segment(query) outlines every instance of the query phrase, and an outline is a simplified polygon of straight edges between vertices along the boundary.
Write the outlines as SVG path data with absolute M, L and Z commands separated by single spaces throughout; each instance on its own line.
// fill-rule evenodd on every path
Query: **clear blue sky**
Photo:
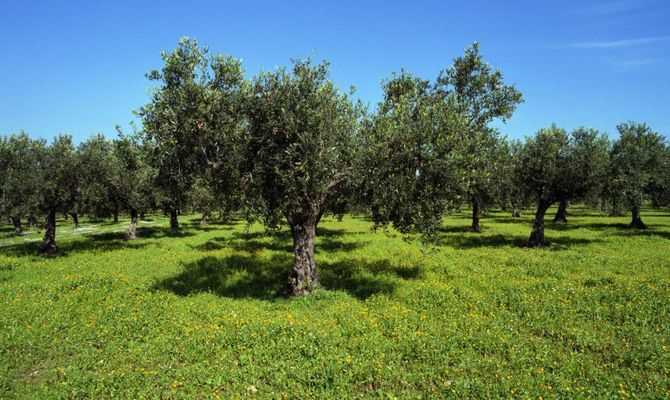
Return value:
M 344 89 L 354 84 L 359 97 L 373 106 L 381 97 L 380 80 L 402 67 L 431 80 L 473 41 L 479 41 L 486 59 L 504 72 L 506 80 L 517 85 L 527 100 L 508 123 L 499 127 L 510 137 L 522 137 L 554 122 L 569 129 L 584 124 L 613 134 L 617 123 L 624 120 L 644 121 L 666 136 L 670 133 L 670 0 L 552 1 L 343 1 L 339 2 L 297 1 L 258 2 L 250 1 L 167 1 L 151 3 L 136 1 L 0 1 L 0 135 L 24 129 L 34 136 L 49 138 L 60 132 L 71 132 L 79 142 L 95 131 L 114 137 L 114 125 L 132 120 L 131 111 L 148 101 L 149 82 L 143 74 L 161 65 L 160 51 L 174 48 L 180 36 L 192 36 L 216 51 L 242 58 L 248 75 L 289 63 L 290 57 L 312 55 L 331 60 L 333 80 Z

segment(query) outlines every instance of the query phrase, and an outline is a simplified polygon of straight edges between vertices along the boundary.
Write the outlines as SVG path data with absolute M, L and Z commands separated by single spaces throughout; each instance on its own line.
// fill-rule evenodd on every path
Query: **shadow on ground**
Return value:
M 269 233 L 263 232 L 233 232 L 232 237 L 218 237 L 209 239 L 207 242 L 197 245 L 190 246 L 194 249 L 204 251 L 214 251 L 226 248 L 247 252 L 251 254 L 256 255 L 265 250 L 285 252 L 293 252 L 292 237 L 288 231 L 283 230 Z M 343 251 L 347 252 L 364 247 L 369 241 L 356 240 L 356 233 L 352 233 L 341 230 L 335 230 L 323 228 L 317 228 L 317 237 L 316 252 L 334 252 Z M 351 236 L 349 241 L 343 239 L 344 236 Z
M 169 228 L 147 227 L 138 227 L 137 231 L 138 239 L 131 241 L 125 240 L 125 232 L 111 232 L 84 234 L 77 238 L 71 238 L 63 242 L 59 242 L 58 232 L 56 238 L 59 252 L 51 257 L 61 257 L 82 252 L 106 252 L 124 249 L 140 249 L 145 247 L 149 244 L 141 239 L 149 239 L 169 237 L 189 237 L 195 234 L 192 232 L 183 230 L 179 231 L 173 231 Z M 13 256 L 40 256 L 39 249 L 41 244 L 41 240 L 12 244 L 2 247 L 2 253 Z
M 178 295 L 183 296 L 205 292 L 209 292 L 223 297 L 238 298 L 254 298 L 266 300 L 273 300 L 279 298 L 278 291 L 287 278 L 293 263 L 292 254 L 286 254 L 265 258 L 243 255 L 233 255 L 223 258 L 208 256 L 184 265 L 183 271 L 177 275 L 156 283 L 152 289 L 169 291 Z M 394 265 L 389 261 L 363 262 L 353 259 L 347 259 L 336 262 L 318 262 L 320 283 L 323 288 L 331 290 L 342 290 L 361 300 L 378 293 L 392 293 L 400 280 L 414 279 L 420 277 L 421 271 L 418 266 L 406 267 Z
M 528 240 L 528 236 L 516 236 L 499 234 L 491 235 L 473 233 L 469 235 L 458 234 L 460 235 L 442 235 L 435 240 L 435 245 L 460 249 L 489 248 L 510 247 L 527 247 Z M 552 237 L 550 234 L 545 237 L 553 244 L 547 249 L 554 250 L 559 250 L 576 246 L 587 245 L 593 243 L 599 243 L 604 242 L 600 239 L 592 239 L 565 237 Z

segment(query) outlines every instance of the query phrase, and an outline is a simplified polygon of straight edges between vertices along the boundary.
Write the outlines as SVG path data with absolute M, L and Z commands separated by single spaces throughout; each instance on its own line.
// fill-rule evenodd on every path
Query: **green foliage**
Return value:
M 490 211 L 486 231 L 477 237 L 463 232 L 470 219 L 456 214 L 446 219 L 432 249 L 419 246 L 418 236 L 370 231 L 368 220 L 346 217 L 340 222 L 324 217 L 317 240 L 322 289 L 305 298 L 286 300 L 274 294 L 293 261 L 290 235 L 285 229 L 266 237 L 262 225 L 185 225 L 179 235 L 169 231 L 166 220 L 155 214 L 138 232 L 142 240 L 125 242 L 121 226 L 98 224 L 73 231 L 69 222 L 59 221 L 60 245 L 68 255 L 50 258 L 34 257 L 34 247 L 24 240 L 40 239 L 37 235 L 0 239 L 0 398 L 317 398 L 324 399 L 363 398 L 623 398 L 661 398 L 670 396 L 670 263 L 670 231 L 668 211 L 643 210 L 643 216 L 654 230 L 632 232 L 622 228 L 627 219 L 608 217 L 573 205 L 569 226 L 547 227 L 556 244 L 551 250 L 523 250 L 529 217 L 511 221 L 508 214 Z
M 571 178 L 568 174 L 569 154 L 569 138 L 565 130 L 553 125 L 549 128 L 539 130 L 534 137 L 527 137 L 519 158 L 516 175 L 521 177 L 520 182 L 525 191 L 533 194 L 537 200 L 553 203 L 564 195 L 564 182 Z
M 641 207 L 644 201 L 659 191 L 656 189 L 663 187 L 663 180 L 668 170 L 664 168 L 664 162 L 667 152 L 663 137 L 649 128 L 646 124 L 641 124 L 633 122 L 626 122 L 617 126 L 620 138 L 613 143 L 610 153 L 610 167 L 608 185 L 608 193 L 615 202 L 622 202 L 629 208 Z
M 315 64 L 309 59 L 293 60 L 293 67 L 289 70 L 283 68 L 259 74 L 253 81 L 248 111 L 249 125 L 249 138 L 245 162 L 245 193 L 247 197 L 245 204 L 251 218 L 259 218 L 269 227 L 276 227 L 284 218 L 296 213 L 308 213 L 321 215 L 327 212 L 330 204 L 337 201 L 338 187 L 349 178 L 356 148 L 354 142 L 363 112 L 361 106 L 352 102 L 349 96 L 337 89 L 329 77 L 329 66 L 327 62 Z
M 35 140 L 30 138 L 27 133 L 23 132 L 19 134 L 0 139 L 0 216 L 25 218 L 26 217 L 33 219 L 41 215 L 39 193 L 43 185 L 43 175 L 39 165 L 45 149 L 45 143 L 41 140 Z
M 452 101 L 428 92 L 429 82 L 402 71 L 400 75 L 395 75 L 383 84 L 384 99 L 378 106 L 379 111 L 371 120 L 364 131 L 359 170 L 359 193 L 362 197 L 362 202 L 369 205 L 375 226 L 386 226 L 390 221 L 397 230 L 405 233 L 415 229 L 426 234 L 432 234 L 438 226 L 444 213 L 457 198 L 458 190 L 454 167 L 454 152 L 457 145 L 458 132 L 465 126 L 464 119 L 456 110 Z
M 188 199 L 188 193 L 196 176 L 207 168 L 220 169 L 219 174 L 232 174 L 239 170 L 239 160 L 242 123 L 241 111 L 245 105 L 243 70 L 238 60 L 218 55 L 211 57 L 207 48 L 201 48 L 195 39 L 183 38 L 172 53 L 162 52 L 164 65 L 160 71 L 154 70 L 146 76 L 159 84 L 152 94 L 151 102 L 137 111 L 143 122 L 143 130 L 150 152 L 149 162 L 156 171 L 155 185 L 158 190 L 157 199 L 165 208 L 179 209 L 185 206 Z M 230 184 L 227 188 L 235 189 L 239 186 Z M 231 178 L 236 185 L 238 180 Z
M 40 161 L 40 171 L 43 177 L 43 182 L 41 186 L 41 207 L 42 211 L 55 210 L 66 213 L 76 206 L 80 187 L 81 173 L 78 157 L 70 135 L 59 134 L 46 149 L 43 156 Z

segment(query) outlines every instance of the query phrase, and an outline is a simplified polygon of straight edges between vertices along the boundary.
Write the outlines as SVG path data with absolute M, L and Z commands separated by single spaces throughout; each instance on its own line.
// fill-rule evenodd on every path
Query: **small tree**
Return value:
M 550 128 L 539 130 L 534 137 L 527 138 L 521 154 L 517 175 L 523 177 L 522 183 L 527 191 L 535 196 L 537 206 L 533 228 L 528 242 L 529 246 L 546 246 L 550 244 L 544 237 L 544 217 L 547 210 L 557 199 L 561 190 L 561 182 L 567 171 L 569 141 L 565 130 L 554 125 Z
M 39 214 L 39 191 L 43 183 L 39 169 L 40 157 L 44 149 L 44 142 L 40 140 L 33 140 L 24 131 L 17 135 L 10 135 L 7 139 L 3 139 L 0 144 L 0 202 L 0 214 L 9 217 L 15 229 L 15 235 L 22 235 L 22 218 L 32 218 Z
M 159 86 L 153 91 L 151 102 L 137 111 L 143 120 L 146 143 L 151 150 L 150 163 L 156 171 L 155 185 L 159 192 L 157 197 L 170 215 L 170 224 L 173 229 L 178 229 L 177 212 L 186 205 L 194 179 L 207 168 L 215 169 L 221 175 L 239 172 L 239 158 L 245 137 L 242 133 L 244 128 L 242 111 L 245 106 L 246 88 L 240 61 L 219 55 L 210 58 L 208 48 L 201 48 L 195 39 L 182 38 L 173 53 L 162 52 L 164 65 L 160 71 L 155 70 L 147 75 L 150 80 L 159 82 Z
M 48 254 L 56 253 L 58 249 L 56 245 L 56 215 L 58 211 L 66 213 L 71 209 L 79 186 L 79 173 L 75 148 L 70 135 L 59 135 L 53 141 L 51 145 L 47 147 L 40 161 L 41 171 L 44 178 L 41 187 L 41 208 L 46 214 L 45 232 L 41 248 L 42 252 Z
M 79 163 L 81 167 L 81 181 L 79 203 L 79 207 L 96 217 L 113 215 L 113 222 L 117 224 L 121 207 L 121 197 L 118 189 L 113 183 L 115 176 L 122 173 L 112 153 L 112 144 L 101 133 L 92 136 L 78 146 L 77 153 Z M 73 219 L 78 214 L 73 212 Z
M 444 212 L 460 200 L 458 179 L 455 168 L 460 134 L 468 122 L 457 109 L 452 99 L 429 92 L 430 83 L 404 71 L 383 83 L 384 98 L 378 107 L 378 111 L 364 131 L 363 140 L 360 146 L 363 150 L 357 170 L 359 179 L 356 192 L 362 196 L 361 203 L 370 207 L 375 226 L 385 226 L 390 223 L 401 232 L 419 231 L 429 238 L 441 225 Z
M 640 229 L 647 228 L 640 217 L 640 210 L 644 201 L 651 195 L 662 180 L 663 174 L 668 172 L 662 170 L 665 148 L 663 137 L 650 129 L 647 125 L 633 122 L 626 122 L 616 126 L 620 136 L 613 144 L 610 154 L 610 162 L 611 168 L 608 182 L 610 193 L 616 193 L 618 199 L 631 209 L 632 217 L 630 227 Z
M 558 198 L 559 205 L 553 223 L 567 223 L 567 206 L 570 201 L 583 200 L 592 194 L 599 192 L 606 181 L 609 161 L 608 154 L 609 143 L 606 136 L 600 134 L 597 130 L 581 127 L 572 131 L 571 135 L 569 163 L 565 175 L 561 176 L 562 180 L 559 184 L 562 189 Z
M 468 124 L 461 133 L 461 145 L 458 169 L 462 188 L 466 198 L 472 207 L 472 219 L 471 232 L 481 232 L 479 221 L 480 211 L 485 200 L 490 198 L 494 180 L 499 179 L 497 172 L 499 168 L 496 149 L 498 145 L 498 132 L 487 125 L 498 118 L 504 122 L 511 117 L 518 104 L 522 102 L 522 94 L 512 85 L 506 85 L 503 81 L 503 74 L 498 70 L 494 70 L 483 59 L 477 42 L 466 49 L 464 55 L 455 59 L 452 67 L 441 73 L 434 87 L 439 95 L 452 98 L 459 112 L 467 118 Z
M 152 188 L 152 183 L 154 179 L 154 170 L 147 164 L 146 149 L 142 148 L 137 137 L 124 135 L 118 127 L 120 138 L 112 142 L 113 170 L 111 184 L 117 194 L 119 201 L 130 213 L 130 223 L 126 233 L 126 238 L 132 240 L 137 238 L 137 227 L 140 213 L 146 211 L 150 206 Z
M 314 255 L 316 228 L 322 216 L 327 210 L 337 187 L 345 181 L 351 172 L 354 139 L 362 110 L 353 104 L 349 97 L 338 90 L 329 78 L 329 69 L 327 61 L 317 65 L 308 60 L 294 60 L 292 70 L 282 69 L 259 74 L 254 80 L 249 107 L 249 139 L 247 155 L 246 181 L 247 207 L 253 210 L 252 216 L 260 219 L 270 227 L 276 227 L 283 217 L 288 224 L 293 238 L 294 265 L 284 291 L 290 295 L 306 294 L 318 286 L 319 281 Z

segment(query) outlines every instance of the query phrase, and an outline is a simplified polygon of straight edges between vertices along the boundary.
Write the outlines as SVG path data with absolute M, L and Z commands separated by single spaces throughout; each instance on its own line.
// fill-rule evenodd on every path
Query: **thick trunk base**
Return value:
M 313 291 L 318 287 L 319 281 L 314 257 L 315 251 L 316 223 L 316 217 L 307 217 L 306 220 L 290 222 L 294 245 L 294 254 L 295 258 L 294 265 L 286 285 L 281 289 L 281 293 L 288 296 L 303 296 Z M 298 218 L 291 218 L 294 220 Z
M 529 238 L 528 245 L 530 247 L 540 247 L 549 246 L 550 242 L 545 238 L 544 233 L 544 217 L 547 210 L 552 203 L 548 201 L 538 201 L 538 207 L 536 213 L 534 224 Z
M 43 254 L 54 254 L 58 252 L 55 239 L 56 231 L 56 210 L 51 210 L 48 214 L 46 220 L 45 229 L 45 233 L 42 244 L 39 251 Z
M 567 202 L 563 201 L 560 201 L 558 209 L 553 221 L 554 224 L 564 224 L 568 222 L 567 217 Z
M 78 213 L 71 213 L 72 219 L 73 219 L 74 229 L 77 229 L 81 226 L 79 224 Z
M 170 212 L 170 228 L 173 230 L 179 230 L 178 214 L 176 209 L 171 209 Z
M 478 201 L 473 201 L 472 208 L 472 223 L 470 228 L 470 232 L 479 233 L 483 232 L 479 224 L 479 215 L 480 217 L 479 206 Z
M 632 219 L 630 224 L 630 228 L 637 229 L 647 229 L 647 227 L 642 220 L 640 215 L 640 211 L 638 207 L 633 207 L 632 210 Z
M 130 215 L 130 225 L 126 232 L 126 239 L 129 240 L 133 240 L 137 238 L 137 233 L 138 215 L 136 211 L 135 210 L 131 210 Z
M 23 236 L 24 234 L 22 230 L 21 222 L 21 218 L 17 216 L 18 217 L 13 217 L 11 218 L 13 226 L 14 226 L 14 235 L 17 236 Z

